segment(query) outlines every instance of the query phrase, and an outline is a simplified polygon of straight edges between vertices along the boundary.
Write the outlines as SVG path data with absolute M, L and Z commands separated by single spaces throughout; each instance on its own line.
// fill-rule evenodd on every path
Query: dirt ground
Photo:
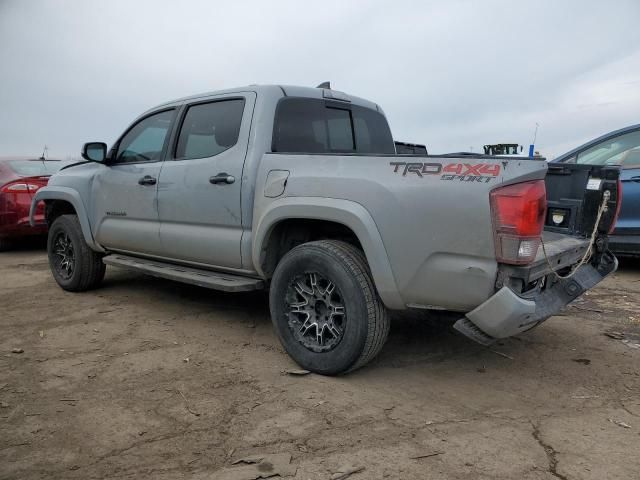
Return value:
M 368 367 L 344 377 L 296 376 L 285 372 L 296 367 L 281 348 L 271 328 L 266 294 L 224 294 L 109 268 L 103 289 L 75 295 L 59 289 L 50 275 L 46 255 L 39 244 L 0 256 L 0 479 L 58 478 L 63 479 L 239 479 L 290 473 L 296 479 L 330 479 L 347 475 L 350 480 L 387 478 L 524 479 L 640 479 L 640 347 L 640 261 L 625 261 L 616 275 L 539 328 L 486 349 L 454 333 L 448 324 L 416 315 L 394 318 L 389 340 L 381 355 Z M 235 460 L 257 455 L 260 463 L 232 465 Z

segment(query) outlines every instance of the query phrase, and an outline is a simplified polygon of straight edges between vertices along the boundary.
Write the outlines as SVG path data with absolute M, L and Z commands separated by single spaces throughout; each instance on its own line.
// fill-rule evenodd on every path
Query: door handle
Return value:
M 157 183 L 157 179 L 149 175 L 146 175 L 138 180 L 138 184 L 143 185 L 154 185 Z
M 640 182 L 640 176 L 634 176 L 630 178 L 631 181 L 636 182 Z
M 235 177 L 224 172 L 222 172 L 214 176 L 210 177 L 209 182 L 212 184 L 222 184 L 220 183 L 229 184 L 233 184 L 235 181 Z

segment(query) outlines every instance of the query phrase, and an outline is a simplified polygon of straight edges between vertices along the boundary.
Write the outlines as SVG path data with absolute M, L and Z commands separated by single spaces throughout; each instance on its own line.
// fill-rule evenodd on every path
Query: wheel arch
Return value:
M 75 214 L 78 218 L 82 230 L 83 236 L 88 246 L 92 249 L 99 252 L 105 251 L 95 242 L 86 210 L 83 202 L 79 194 L 75 190 L 65 187 L 45 187 L 37 191 L 31 203 L 30 216 L 30 224 L 34 225 L 34 218 L 35 208 L 38 202 L 44 201 L 46 206 L 45 213 L 47 222 L 50 226 L 58 216 L 65 214 Z
M 263 211 L 255 228 L 252 245 L 252 259 L 254 267 L 263 278 L 270 278 L 280 258 L 289 250 L 298 244 L 307 241 L 330 238 L 344 240 L 357 246 L 363 250 L 372 275 L 373 281 L 382 300 L 389 309 L 404 309 L 405 305 L 400 296 L 382 239 L 373 219 L 367 210 L 362 205 L 348 200 L 313 197 L 287 197 L 273 202 Z M 307 233 L 311 228 L 311 235 L 306 239 L 302 234 L 299 242 L 285 236 L 292 230 L 291 226 Z

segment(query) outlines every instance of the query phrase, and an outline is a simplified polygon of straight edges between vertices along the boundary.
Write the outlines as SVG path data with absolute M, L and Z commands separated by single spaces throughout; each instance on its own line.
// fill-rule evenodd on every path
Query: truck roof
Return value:
M 250 85 L 239 87 L 202 93 L 179 98 L 158 105 L 148 110 L 144 114 L 162 107 L 170 106 L 188 101 L 219 95 L 245 92 L 250 91 L 262 96 L 273 96 L 278 98 L 284 96 L 316 98 L 327 98 L 325 91 L 334 92 L 341 96 L 337 98 L 347 99 L 352 104 L 369 108 L 382 112 L 382 109 L 375 103 L 362 98 L 331 89 L 327 89 L 302 86 L 280 85 Z

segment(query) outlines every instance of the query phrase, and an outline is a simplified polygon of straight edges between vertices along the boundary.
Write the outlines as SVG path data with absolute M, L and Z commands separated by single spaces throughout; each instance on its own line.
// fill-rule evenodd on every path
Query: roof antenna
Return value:
M 533 137 L 532 144 L 535 144 L 537 136 L 538 128 L 539 128 L 539 124 L 537 121 L 535 124 L 534 136 Z
M 535 149 L 535 143 L 537 138 L 537 134 L 539 126 L 539 122 L 535 122 L 535 129 L 533 138 L 532 142 L 529 146 L 529 157 L 532 158 L 534 157 Z
M 45 156 L 48 150 L 48 146 L 46 145 L 45 144 L 43 151 L 43 152 L 39 160 L 45 161 L 46 160 Z
M 329 81 L 325 81 L 318 85 L 316 88 L 331 89 L 330 83 Z

